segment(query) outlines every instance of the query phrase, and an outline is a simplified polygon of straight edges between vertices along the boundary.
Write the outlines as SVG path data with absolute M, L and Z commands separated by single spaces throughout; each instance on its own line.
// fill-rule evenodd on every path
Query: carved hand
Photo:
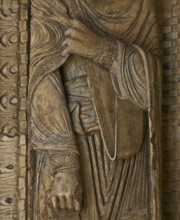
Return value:
M 76 54 L 87 58 L 91 58 L 94 59 L 97 55 L 101 53 L 103 46 L 104 42 L 104 38 L 88 28 L 88 27 L 79 21 L 78 20 L 74 20 L 73 19 L 71 28 L 69 29 L 65 32 L 65 36 L 67 36 L 66 40 L 63 43 L 64 46 L 66 46 L 66 48 L 62 54 L 62 56 L 67 56 L 72 53 L 72 54 Z
M 61 173 L 57 173 L 55 176 L 55 179 L 54 184 L 52 190 L 52 200 L 54 208 L 59 208 L 62 210 L 69 210 L 77 212 L 80 212 L 81 208 L 82 198 L 82 186 L 80 181 L 80 177 L 79 170 L 74 170 L 72 171 L 65 172 Z

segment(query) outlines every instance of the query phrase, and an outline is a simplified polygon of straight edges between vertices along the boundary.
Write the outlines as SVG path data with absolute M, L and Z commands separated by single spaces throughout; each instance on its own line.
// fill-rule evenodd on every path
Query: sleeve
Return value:
M 64 87 L 61 79 L 60 66 L 66 61 L 67 57 L 62 57 L 61 54 L 63 50 L 62 44 L 64 36 L 64 32 L 68 26 L 69 19 L 66 6 L 61 1 L 45 0 L 33 0 L 32 3 L 31 38 L 31 56 L 30 67 L 29 90 L 29 135 L 30 143 L 33 149 L 49 155 L 50 163 L 54 173 L 63 171 L 68 169 L 77 168 L 79 169 L 80 165 L 79 158 L 79 153 L 73 128 L 71 122 L 69 111 L 67 107 L 66 98 L 64 92 Z M 53 6 L 56 2 L 56 7 Z
M 71 122 L 69 111 L 67 107 L 66 99 L 62 82 L 61 80 L 60 71 L 57 70 L 50 75 L 44 78 L 36 89 L 34 93 L 31 107 L 30 124 L 30 132 L 31 143 L 34 150 L 39 151 L 43 153 L 49 154 L 50 163 L 54 173 L 65 170 L 80 167 L 79 158 L 79 153 L 73 128 Z
M 95 61 L 106 68 L 108 68 L 110 72 L 112 81 L 114 88 L 118 95 L 120 99 L 128 100 L 135 104 L 138 107 L 144 110 L 147 110 L 149 104 L 148 91 L 148 78 L 149 73 L 147 70 L 147 65 L 153 65 L 153 58 L 149 52 L 144 50 L 136 45 L 128 45 L 123 42 L 109 39 L 105 41 L 104 47 L 101 53 L 96 59 Z

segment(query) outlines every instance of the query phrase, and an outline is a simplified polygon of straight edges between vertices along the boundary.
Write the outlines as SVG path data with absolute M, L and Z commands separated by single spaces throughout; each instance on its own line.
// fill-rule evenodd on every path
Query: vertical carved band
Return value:
M 24 104 L 23 96 L 26 97 L 26 87 L 25 83 L 27 59 L 26 49 L 27 47 L 27 34 L 25 17 L 27 20 L 27 11 L 25 12 L 27 1 L 9 0 L 0 0 L 0 219 L 6 220 L 7 219 L 25 219 L 24 209 L 25 211 L 25 186 L 26 170 L 25 161 L 26 155 L 25 136 L 22 134 L 25 133 L 26 126 L 22 120 L 26 121 L 26 114 Z M 25 111 L 21 111 L 23 107 Z M 21 76 L 22 73 L 23 79 Z
M 17 83 L 18 85 L 18 44 L 19 40 L 18 25 L 18 15 L 19 7 L 17 1 L 5 1 L 1 0 L 0 11 L 0 29 L 1 27 L 0 36 L 0 215 L 1 219 L 13 219 L 18 217 L 16 213 L 18 209 L 18 189 L 17 191 L 18 183 L 17 175 L 18 161 L 17 155 L 18 137 L 19 132 L 18 117 L 18 107 L 19 101 Z

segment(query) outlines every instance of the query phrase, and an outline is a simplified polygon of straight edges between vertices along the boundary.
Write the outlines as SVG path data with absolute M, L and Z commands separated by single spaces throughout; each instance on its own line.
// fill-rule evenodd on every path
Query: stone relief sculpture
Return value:
M 32 163 L 33 169 L 33 219 L 60 219 L 103 220 L 157 220 L 161 219 L 159 182 L 160 176 L 160 106 L 159 102 L 161 89 L 160 84 L 161 80 L 159 64 L 159 44 L 157 26 L 153 5 L 151 0 L 102 1 L 88 0 L 32 0 L 31 39 L 31 55 L 29 89 L 29 142 L 34 150 Z

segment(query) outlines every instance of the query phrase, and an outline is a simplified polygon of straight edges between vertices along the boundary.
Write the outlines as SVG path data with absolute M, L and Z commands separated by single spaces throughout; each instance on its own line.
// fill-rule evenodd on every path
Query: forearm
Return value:
M 39 151 L 46 152 L 50 154 L 60 151 L 64 150 L 64 151 L 68 150 L 74 152 L 78 152 L 73 126 L 72 126 L 70 114 L 67 105 L 63 85 L 61 80 L 59 70 L 57 73 L 53 73 L 44 79 L 39 85 L 36 90 L 35 90 L 31 107 L 30 122 L 31 141 L 34 149 Z
M 55 175 L 58 173 L 66 172 L 74 170 L 79 170 L 80 168 L 80 161 L 78 152 L 66 151 L 60 151 L 62 152 L 57 152 L 57 154 L 53 154 L 49 155 L 50 162 L 52 170 Z

